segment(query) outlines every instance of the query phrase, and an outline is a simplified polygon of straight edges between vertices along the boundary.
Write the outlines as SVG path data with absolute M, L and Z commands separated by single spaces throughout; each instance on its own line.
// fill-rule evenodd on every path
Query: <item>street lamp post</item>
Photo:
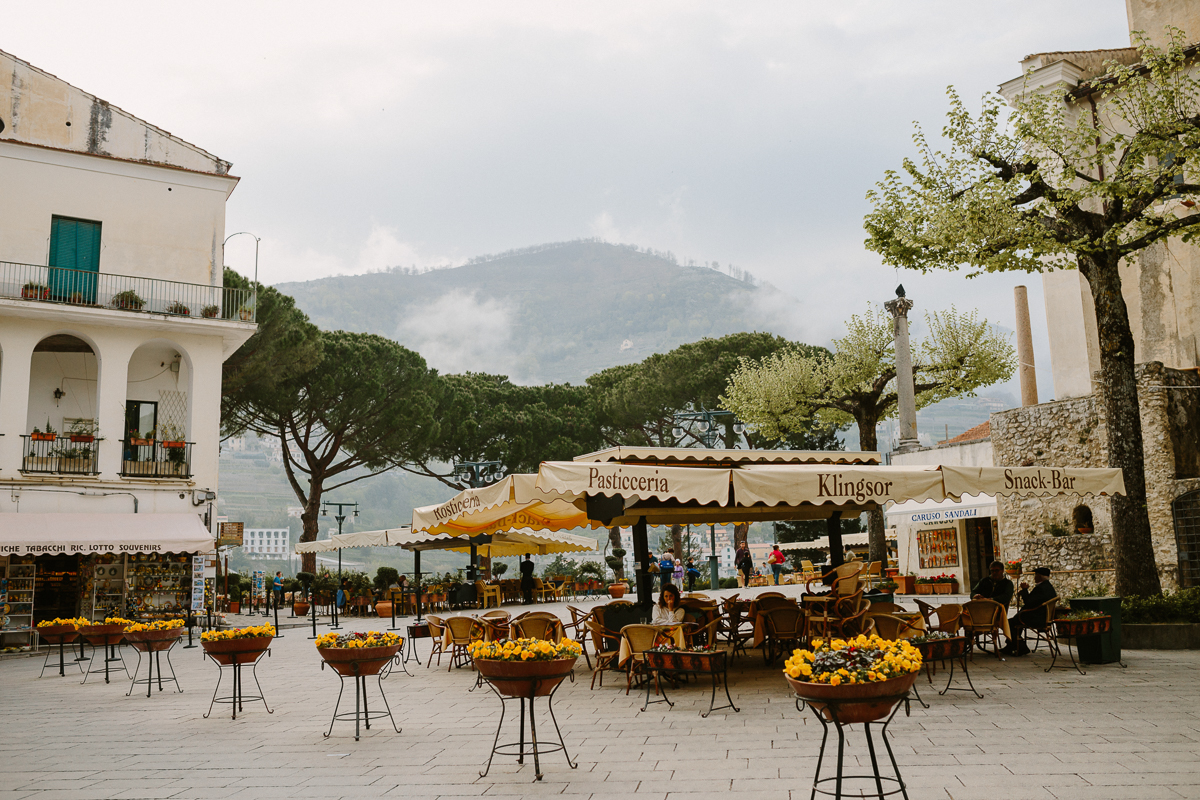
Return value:
M 734 416 L 733 412 L 722 410 L 712 411 L 701 407 L 699 411 L 675 413 L 673 433 L 676 441 L 681 440 L 687 432 L 696 437 L 707 449 L 712 449 L 721 435 L 720 425 L 728 420 L 735 436 L 743 435 L 746 426 Z M 719 559 L 716 552 L 715 531 L 715 524 L 710 523 L 710 554 L 709 558 L 710 576 L 710 588 L 716 591 L 719 587 Z M 700 433 L 691 432 L 691 423 L 695 423 Z
M 254 234 L 246 231 L 242 231 L 231 234 L 224 239 L 222 247 L 232 238 L 239 235 L 250 235 L 255 241 L 255 262 L 253 284 L 254 300 L 255 316 L 257 313 L 257 296 L 258 282 L 257 277 L 259 254 L 259 246 L 261 239 Z M 224 255 L 222 251 L 222 262 Z M 222 276 L 222 284 L 223 282 L 223 274 Z
M 502 462 L 496 461 L 482 461 L 478 462 L 460 462 L 455 464 L 453 472 L 456 479 L 467 483 L 470 488 L 481 488 L 504 478 L 506 473 Z M 473 586 L 477 578 L 477 567 L 478 557 L 476 544 L 472 541 L 470 548 L 470 565 L 468 570 L 467 579 Z
M 359 516 L 358 502 L 333 502 L 323 501 L 320 516 L 330 516 L 329 507 L 336 506 L 338 511 L 332 515 L 338 524 L 338 536 L 342 534 L 343 523 L 347 518 L 346 509 L 351 509 L 355 519 Z M 338 554 L 338 578 L 334 593 L 331 629 L 341 629 L 338 620 L 337 593 L 341 588 L 342 556 L 340 546 L 337 550 Z

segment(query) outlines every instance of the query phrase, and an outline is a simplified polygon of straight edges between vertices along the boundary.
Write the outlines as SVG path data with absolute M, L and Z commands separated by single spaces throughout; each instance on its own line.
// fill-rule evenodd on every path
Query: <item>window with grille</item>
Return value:
M 1177 546 L 1179 571 L 1179 585 L 1183 588 L 1200 586 L 1200 491 L 1193 491 L 1178 497 L 1172 505 Z

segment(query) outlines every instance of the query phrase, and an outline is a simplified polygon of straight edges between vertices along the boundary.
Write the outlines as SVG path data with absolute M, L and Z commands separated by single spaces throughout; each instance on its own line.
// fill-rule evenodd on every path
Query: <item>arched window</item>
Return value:
M 1072 512 L 1072 522 L 1073 532 L 1080 533 L 1091 533 L 1094 528 L 1092 510 L 1087 506 L 1082 504 L 1075 507 Z

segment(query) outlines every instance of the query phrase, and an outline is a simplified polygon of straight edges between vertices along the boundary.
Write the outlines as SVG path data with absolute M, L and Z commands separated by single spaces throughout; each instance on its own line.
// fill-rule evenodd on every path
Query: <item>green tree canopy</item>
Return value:
M 1006 118 L 1001 97 L 985 96 L 981 114 L 973 116 L 952 89 L 942 151 L 930 144 L 918 127 L 915 139 L 920 161 L 904 160 L 905 177 L 891 170 L 868 196 L 874 210 L 866 217 L 867 247 L 881 254 L 886 263 L 924 271 L 966 267 L 973 274 L 996 271 L 1077 268 L 1089 284 L 1096 315 L 1110 466 L 1123 469 L 1127 496 L 1113 498 L 1116 590 L 1121 595 L 1159 593 L 1161 586 L 1154 558 L 1146 500 L 1143 441 L 1134 371 L 1135 346 L 1122 287 L 1121 264 L 1151 245 L 1176 235 L 1189 242 L 1200 230 L 1200 217 L 1191 208 L 1200 198 L 1200 185 L 1193 180 L 1200 159 L 1200 87 L 1182 32 L 1173 29 L 1170 46 L 1161 51 L 1138 37 L 1139 64 L 1108 63 L 1106 74 L 1075 87 L 1060 85 L 1026 87 Z
M 866 313 L 850 317 L 845 336 L 834 340 L 832 353 L 785 349 L 758 360 L 743 358 L 729 380 L 722 404 L 767 438 L 777 439 L 798 431 L 808 431 L 815 424 L 826 428 L 852 421 L 858 426 L 861 448 L 868 451 L 877 449 L 876 426 L 895 411 L 897 402 L 895 352 L 891 316 L 881 308 L 869 307 Z M 954 309 L 926 314 L 928 335 L 913 346 L 913 370 L 918 408 L 942 399 L 972 394 L 977 388 L 1010 379 L 1015 367 L 1014 351 L 1008 340 L 974 312 L 962 313 Z M 868 516 L 872 560 L 886 559 L 882 512 L 872 511 Z
M 255 394 L 252 400 L 235 406 L 226 427 L 280 439 L 282 445 L 283 465 L 288 480 L 303 508 L 301 541 L 316 540 L 322 494 L 392 467 L 423 460 L 439 440 L 441 431 L 434 413 L 437 406 L 437 378 L 419 355 L 390 340 L 374 335 L 333 331 L 319 334 L 320 360 L 309 370 L 277 381 L 272 392 Z

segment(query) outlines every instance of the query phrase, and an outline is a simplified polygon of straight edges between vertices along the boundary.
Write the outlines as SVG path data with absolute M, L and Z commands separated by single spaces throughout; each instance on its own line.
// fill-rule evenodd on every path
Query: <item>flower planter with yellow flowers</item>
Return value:
M 548 696 L 571 672 L 578 657 L 583 651 L 576 641 L 566 640 L 556 643 L 544 640 L 526 638 L 488 642 L 478 641 L 470 645 L 469 652 L 476 667 L 502 697 L 528 698 Z
M 246 664 L 256 661 L 270 646 L 276 631 L 272 624 L 235 629 L 203 632 L 201 636 L 201 644 L 207 654 L 220 665 L 228 665 L 236 663 Z
M 182 635 L 184 628 L 184 620 L 180 619 L 159 621 L 143 624 L 137 624 L 127 627 L 125 631 L 125 639 L 137 650 L 141 652 L 154 652 L 168 650 Z
M 118 644 L 123 640 L 126 627 L 134 625 L 133 621 L 117 617 L 105 618 L 104 623 L 91 623 L 80 627 L 79 631 L 87 642 L 94 647 L 98 647 Z
M 795 650 L 785 664 L 784 675 L 795 694 L 827 720 L 845 724 L 876 721 L 887 717 L 913 686 L 922 664 L 921 654 L 910 644 L 904 640 L 891 641 L 872 635 L 849 639 L 813 640 L 811 650 Z
M 85 618 L 75 618 L 63 619 L 57 618 L 37 623 L 37 630 L 40 640 L 50 645 L 65 644 L 75 642 L 79 637 L 78 627 L 89 623 Z
M 318 638 L 315 643 L 321 657 L 340 675 L 346 677 L 376 675 L 395 657 L 405 642 L 401 636 L 388 632 L 378 632 L 339 634 L 331 632 Z

